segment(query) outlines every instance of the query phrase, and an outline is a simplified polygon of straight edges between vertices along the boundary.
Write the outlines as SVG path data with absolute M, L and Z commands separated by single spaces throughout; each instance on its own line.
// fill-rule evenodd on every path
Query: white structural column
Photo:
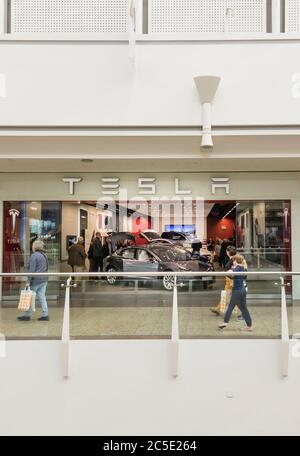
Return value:
M 135 0 L 135 30 L 136 34 L 142 34 L 143 32 L 143 0 Z
M 281 345 L 282 353 L 281 352 L 282 360 L 282 373 L 283 377 L 287 377 L 289 373 L 289 359 L 290 353 L 289 333 L 288 316 L 287 312 L 286 293 L 285 284 L 285 280 L 282 276 L 281 281 L 281 337 L 282 347 Z
M 202 147 L 207 148 L 213 148 L 212 131 L 212 105 L 221 80 L 219 77 L 213 76 L 198 76 L 193 78 L 199 95 L 200 100 L 202 104 L 202 122 L 203 126 L 202 141 Z
M 178 307 L 178 296 L 177 289 L 178 283 L 176 277 L 175 279 L 173 290 L 173 299 L 172 320 L 172 324 L 171 347 L 171 352 L 172 372 L 172 376 L 177 378 L 178 374 L 179 352 L 179 330 Z
M 292 233 L 291 231 L 292 245 L 292 271 L 300 271 L 300 257 L 299 253 L 300 245 L 300 233 L 299 229 L 300 223 L 300 197 L 296 199 L 292 199 L 291 204 L 291 227 Z M 293 300 L 300 301 L 300 276 L 293 276 L 292 281 L 292 286 Z M 299 196 L 300 194 L 300 175 L 299 177 Z
M 69 369 L 70 365 L 69 352 L 70 330 L 70 292 L 72 277 L 69 277 L 66 284 L 65 301 L 63 320 L 62 337 L 62 352 L 63 374 L 64 378 L 69 378 Z
M 128 17 L 128 23 L 129 45 L 129 59 L 133 67 L 135 67 L 135 58 L 136 36 L 136 0 L 128 0 L 128 6 L 129 10 Z
M 6 33 L 7 29 L 7 0 L 0 0 L 0 34 L 2 34 Z
M 203 125 L 203 137 L 202 135 L 203 141 L 203 145 L 204 147 L 208 145 L 213 145 L 212 140 L 212 104 L 207 102 L 204 102 L 202 106 L 202 115 L 203 117 L 202 121 Z
M 272 0 L 272 33 L 280 33 L 281 31 L 281 0 Z

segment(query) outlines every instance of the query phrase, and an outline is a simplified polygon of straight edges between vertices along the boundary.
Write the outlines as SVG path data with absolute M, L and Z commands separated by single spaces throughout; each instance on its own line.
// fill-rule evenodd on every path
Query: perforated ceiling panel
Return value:
M 127 32 L 128 16 L 128 4 L 127 0 L 11 0 L 11 25 L 12 33 L 120 33 Z
M 230 32 L 266 32 L 266 26 L 267 22 L 266 13 L 266 0 L 149 0 L 149 33 L 195 33 L 200 32 L 204 33 L 229 31 Z
M 285 14 L 286 20 L 286 32 L 300 32 L 300 0 L 286 0 L 285 4 L 286 6 L 286 16 Z

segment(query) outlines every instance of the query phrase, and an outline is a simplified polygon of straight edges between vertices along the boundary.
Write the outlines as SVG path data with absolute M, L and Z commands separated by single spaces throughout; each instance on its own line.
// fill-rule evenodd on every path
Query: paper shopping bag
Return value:
M 36 293 L 29 288 L 29 289 L 25 289 L 21 291 L 18 307 L 18 309 L 22 311 L 26 311 L 30 310 L 35 311 L 35 303 Z
M 221 292 L 220 305 L 220 314 L 224 314 L 226 312 L 227 306 L 227 292 L 226 290 L 222 290 Z

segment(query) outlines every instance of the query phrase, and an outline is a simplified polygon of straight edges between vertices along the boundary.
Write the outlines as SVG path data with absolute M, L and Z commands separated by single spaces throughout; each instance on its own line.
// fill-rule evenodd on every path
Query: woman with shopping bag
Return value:
M 237 275 L 233 277 L 233 286 L 231 299 L 224 318 L 224 322 L 218 325 L 220 330 L 227 328 L 229 322 L 233 311 L 236 306 L 241 310 L 243 319 L 245 320 L 246 324 L 245 330 L 249 332 L 253 332 L 252 323 L 252 319 L 249 312 L 247 305 L 247 286 L 246 282 L 247 276 L 245 275 Z M 244 266 L 245 262 L 244 257 L 240 255 L 236 255 L 233 259 L 233 267 L 231 271 L 241 273 L 246 273 L 246 270 Z
M 23 321 L 30 321 L 33 308 L 32 304 L 34 303 L 35 297 L 34 293 L 35 293 L 42 308 L 42 314 L 38 321 L 49 321 L 48 307 L 46 297 L 46 290 L 48 282 L 48 276 L 40 276 L 30 277 L 29 275 L 25 290 L 23 292 L 23 299 L 27 290 L 27 300 L 30 300 L 30 293 L 32 296 L 30 306 L 23 315 L 18 317 L 18 320 Z M 29 273 L 44 273 L 48 272 L 48 258 L 44 250 L 44 245 L 43 241 L 38 239 L 32 244 L 32 254 L 30 257 L 28 268 Z M 19 307 L 22 310 L 22 292 Z M 28 308 L 28 301 L 27 306 Z
M 233 284 L 233 280 L 230 276 L 226 276 L 225 281 L 225 286 L 221 293 L 221 298 L 217 306 L 209 310 L 217 316 L 221 316 L 220 315 L 225 313 L 230 301 L 231 297 Z M 227 256 L 226 269 L 227 271 L 232 269 L 233 264 L 232 259 L 236 254 L 236 248 L 233 246 L 228 246 L 226 252 Z

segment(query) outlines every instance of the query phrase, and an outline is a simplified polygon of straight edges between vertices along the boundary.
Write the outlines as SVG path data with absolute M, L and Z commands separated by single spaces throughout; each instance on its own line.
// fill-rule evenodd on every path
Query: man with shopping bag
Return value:
M 25 289 L 21 291 L 20 296 L 19 302 L 18 309 L 24 312 L 26 312 L 30 310 L 30 308 L 32 312 L 35 312 L 35 306 L 36 292 L 30 289 L 30 287 L 26 283 Z
M 29 276 L 28 279 L 25 290 L 22 290 L 18 309 L 25 311 L 23 315 L 18 317 L 18 321 L 30 321 L 32 312 L 35 310 L 35 295 L 36 295 L 41 306 L 42 310 L 42 314 L 38 321 L 49 321 L 48 307 L 46 297 L 46 290 L 48 282 L 48 276 Z M 28 268 L 29 273 L 44 273 L 48 272 L 48 258 L 44 250 L 44 245 L 43 241 L 38 239 L 32 244 L 32 254 L 30 257 Z

